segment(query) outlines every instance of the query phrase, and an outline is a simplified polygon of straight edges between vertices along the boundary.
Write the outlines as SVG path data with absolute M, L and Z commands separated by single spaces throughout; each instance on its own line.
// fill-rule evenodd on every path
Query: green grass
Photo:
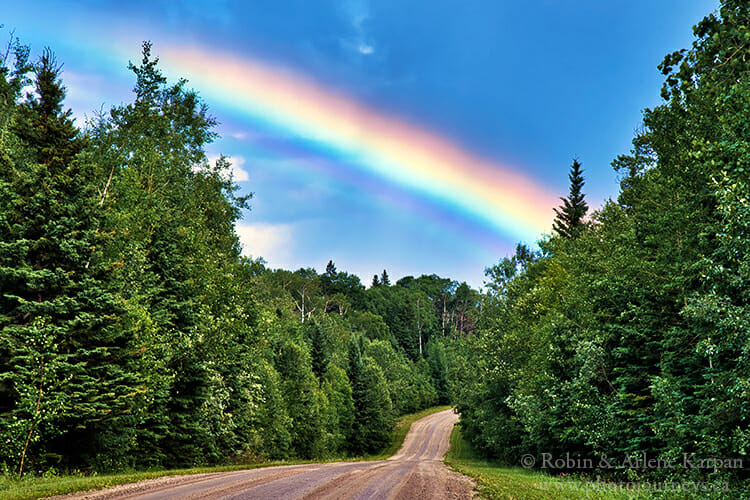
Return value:
M 541 500 L 576 499 L 584 498 L 617 500 L 635 497 L 620 493 L 596 491 L 596 483 L 587 488 L 586 484 L 578 481 L 558 478 L 519 468 L 502 467 L 479 457 L 468 441 L 462 437 L 458 425 L 451 434 L 449 451 L 446 455 L 445 462 L 455 470 L 471 477 L 478 483 L 480 497 L 492 499 L 514 500 L 518 499 Z
M 287 460 L 248 465 L 237 465 L 165 470 L 154 470 L 101 475 L 84 474 L 53 477 L 36 477 L 28 475 L 20 479 L 15 479 L 0 474 L 0 498 L 7 500 L 25 500 L 103 488 L 170 475 L 180 475 L 241 470 L 280 465 L 292 465 L 323 462 L 320 460 Z M 325 462 L 337 461 L 382 460 L 394 454 L 401 446 L 413 422 L 432 413 L 448 409 L 449 405 L 427 409 L 420 412 L 404 416 L 395 425 L 389 447 L 381 454 L 355 458 L 347 457 L 328 458 Z

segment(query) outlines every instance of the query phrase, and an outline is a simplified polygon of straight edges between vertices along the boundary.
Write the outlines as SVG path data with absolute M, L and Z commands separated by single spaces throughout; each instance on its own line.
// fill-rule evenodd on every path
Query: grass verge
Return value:
M 337 461 L 370 460 L 382 460 L 394 454 L 401 446 L 413 422 L 427 415 L 450 408 L 447 405 L 428 409 L 402 417 L 395 425 L 389 447 L 380 454 L 357 458 L 345 457 L 332 458 L 325 460 L 296 460 L 265 462 L 260 464 L 189 468 L 183 469 L 141 471 L 102 475 L 68 475 L 53 477 L 36 477 L 28 475 L 20 479 L 13 479 L 0 474 L 0 498 L 10 500 L 26 500 L 103 488 L 171 475 L 181 475 L 254 469 L 255 468 L 282 465 L 291 465 Z
M 583 498 L 617 500 L 632 498 L 645 498 L 630 496 L 624 493 L 605 492 L 596 490 L 597 483 L 592 484 L 579 481 L 558 478 L 519 468 L 502 467 L 479 457 L 469 442 L 462 437 L 459 427 L 455 426 L 450 437 L 450 449 L 445 458 L 445 463 L 458 472 L 472 477 L 478 484 L 480 497 L 491 499 L 514 500 L 518 499 L 543 500 L 578 499 Z

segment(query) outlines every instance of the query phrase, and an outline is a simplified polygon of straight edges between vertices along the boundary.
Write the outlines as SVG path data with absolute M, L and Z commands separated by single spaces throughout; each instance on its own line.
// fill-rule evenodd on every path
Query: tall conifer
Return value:
M 380 283 L 385 286 L 390 286 L 390 280 L 386 270 L 384 269 L 381 275 L 380 279 Z
M 574 159 L 570 169 L 569 177 L 570 183 L 570 190 L 567 198 L 560 198 L 563 203 L 561 207 L 554 209 L 556 216 L 553 225 L 553 229 L 561 236 L 567 238 L 575 238 L 580 232 L 583 227 L 583 219 L 588 209 L 582 190 L 584 183 L 582 172 L 581 165 L 578 159 Z
M 61 69 L 50 50 L 46 50 L 34 68 L 34 90 L 19 107 L 14 128 L 23 150 L 23 164 L 5 179 L 12 187 L 13 201 L 2 208 L 9 227 L 0 246 L 0 281 L 3 291 L 0 319 L 4 343 L 10 346 L 9 371 L 0 375 L 8 384 L 11 411 L 2 416 L 10 420 L 12 449 L 8 450 L 16 460 L 21 474 L 27 462 L 41 459 L 34 454 L 35 444 L 43 442 L 46 452 L 75 458 L 87 453 L 94 455 L 101 444 L 99 431 L 104 424 L 127 414 L 134 383 L 122 367 L 127 363 L 125 331 L 115 328 L 119 308 L 114 295 L 107 290 L 102 279 L 104 271 L 99 254 L 101 239 L 98 229 L 96 194 L 90 181 L 93 168 L 82 153 L 85 144 L 73 123 L 70 110 L 62 110 L 66 91 L 60 80 Z

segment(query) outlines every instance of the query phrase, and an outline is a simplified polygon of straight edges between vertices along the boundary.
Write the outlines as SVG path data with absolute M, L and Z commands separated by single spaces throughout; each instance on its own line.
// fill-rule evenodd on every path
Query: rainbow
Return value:
M 195 47 L 169 45 L 157 47 L 161 63 L 168 72 L 183 75 L 212 102 L 237 111 L 314 147 L 326 157 L 334 157 L 361 171 L 430 201 L 453 213 L 458 213 L 505 237 L 532 243 L 551 228 L 552 208 L 560 201 L 555 195 L 513 169 L 484 160 L 448 140 L 404 120 L 370 108 L 339 92 L 332 92 L 306 77 L 268 63 Z

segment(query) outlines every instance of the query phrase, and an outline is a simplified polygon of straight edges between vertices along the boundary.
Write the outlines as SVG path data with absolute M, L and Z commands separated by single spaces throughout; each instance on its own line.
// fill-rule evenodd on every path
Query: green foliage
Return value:
M 325 420 L 326 424 L 326 436 L 327 440 L 326 447 L 331 453 L 340 454 L 346 451 L 348 441 L 353 434 L 353 428 L 355 420 L 354 404 L 351 385 L 345 370 L 336 365 L 332 365 L 328 369 L 322 382 L 322 389 L 328 403 L 328 412 Z
M 280 374 L 267 362 L 262 360 L 254 371 L 258 377 L 258 382 L 261 388 L 261 399 L 255 417 L 255 421 L 251 427 L 253 431 L 253 439 L 249 441 L 255 445 L 255 454 L 260 455 L 265 455 L 273 459 L 283 459 L 288 457 L 291 449 L 292 441 L 292 421 L 288 413 L 282 393 L 282 384 Z
M 567 198 L 560 198 L 563 203 L 561 207 L 553 209 L 556 215 L 553 224 L 553 228 L 560 236 L 568 238 L 573 238 L 577 236 L 583 228 L 583 219 L 588 209 L 582 190 L 584 184 L 584 180 L 582 174 L 581 165 L 576 158 L 571 165 L 569 174 L 570 188 L 569 194 Z
M 322 276 L 310 268 L 293 271 L 267 269 L 262 262 L 243 259 L 234 226 L 249 198 L 237 196 L 226 157 L 209 164 L 204 149 L 215 137 L 215 121 L 187 82 L 168 83 L 147 41 L 139 64 L 129 64 L 135 78 L 133 101 L 110 109 L 78 131 L 63 104 L 65 91 L 54 55 L 47 49 L 35 65 L 28 65 L 28 49 L 13 40 L 7 52 L 16 58 L 0 65 L 0 194 L 0 454 L 6 473 L 86 469 L 100 471 L 310 457 L 316 458 L 378 452 L 389 443 L 396 416 L 432 405 L 438 398 L 433 382 L 446 385 L 439 353 L 424 361 L 422 350 L 431 337 L 443 333 L 438 326 L 436 298 L 420 288 L 392 287 L 384 271 L 379 292 L 366 291 L 357 276 L 338 271 L 331 260 Z M 444 314 L 454 297 L 447 288 L 441 296 Z M 35 89 L 23 98 L 20 91 L 32 81 Z
M 68 455 L 70 444 L 79 439 L 78 452 L 84 454 L 93 452 L 86 447 L 95 441 L 100 428 L 120 424 L 132 407 L 137 382 L 128 369 L 133 357 L 125 348 L 131 334 L 118 326 L 121 305 L 105 280 L 109 267 L 103 260 L 101 249 L 108 242 L 99 230 L 101 217 L 96 208 L 94 187 L 88 182 L 95 170 L 83 149 L 86 144 L 73 125 L 70 111 L 63 111 L 64 88 L 59 79 L 60 68 L 50 51 L 46 51 L 34 67 L 35 91 L 17 106 L 12 128 L 20 146 L 18 160 L 1 171 L 3 190 L 9 194 L 0 207 L 4 227 L 0 248 L 0 281 L 3 293 L 0 303 L 0 324 L 4 364 L 1 376 L 5 383 L 0 390 L 4 410 L 0 420 L 24 418 L 30 421 L 28 432 L 20 448 L 15 448 L 7 455 L 18 459 L 18 469 L 21 474 L 28 459 L 36 466 L 44 466 L 45 456 L 53 460 Z M 33 411 L 28 400 L 30 384 L 37 395 Z M 44 452 L 35 449 L 34 443 L 44 443 Z M 10 437 L 10 442 L 19 443 L 18 437 Z
M 430 383 L 429 374 L 425 372 L 424 366 L 418 363 L 410 363 L 407 357 L 393 349 L 390 343 L 379 340 L 368 342 L 365 348 L 366 355 L 371 358 L 381 367 L 386 378 L 389 394 L 393 407 L 397 414 L 409 413 L 435 404 L 438 398 L 435 388 Z
M 392 406 L 386 380 L 381 368 L 369 356 L 362 359 L 361 369 L 355 373 L 351 380 L 355 414 L 355 423 L 350 444 L 351 451 L 356 454 L 373 453 L 383 448 L 388 444 L 392 428 L 395 422 Z
M 312 370 L 319 379 L 326 373 L 329 364 L 328 355 L 328 346 L 322 329 L 316 321 L 309 321 L 307 329 L 310 343 Z
M 327 305 L 326 312 L 337 309 L 339 313 L 343 314 L 342 305 L 347 304 L 355 308 L 361 308 L 365 289 L 361 283 L 359 278 L 355 275 L 337 271 L 333 261 L 329 261 L 325 273 L 320 276 L 321 285 L 323 294 L 330 297 L 336 297 L 336 304 Z
M 287 412 L 292 422 L 292 447 L 299 456 L 308 458 L 321 456 L 324 425 L 322 418 L 327 403 L 323 403 L 317 380 L 313 372 L 309 354 L 304 347 L 292 342 L 286 342 L 277 356 L 276 367 L 282 379 L 282 393 L 286 406 Z
M 357 311 L 353 311 L 348 317 L 349 324 L 352 331 L 360 333 L 369 339 L 374 340 L 389 340 L 391 336 L 389 328 L 381 315 L 368 311 L 361 312 Z
M 516 255 L 487 270 L 489 294 L 484 298 L 479 337 L 448 349 L 449 375 L 462 419 L 463 434 L 476 448 L 516 465 L 524 453 L 596 458 L 640 453 L 678 460 L 685 456 L 741 458 L 747 455 L 749 310 L 748 231 L 750 227 L 747 111 L 750 107 L 750 62 L 745 55 L 750 44 L 750 4 L 729 0 L 695 27 L 696 40 L 691 49 L 668 55 L 660 67 L 666 78 L 663 90 L 664 104 L 645 110 L 643 127 L 634 139 L 632 152 L 612 162 L 623 178 L 617 202 L 609 202 L 592 215 L 591 222 L 574 235 L 558 230 L 560 236 L 540 241 L 541 252 L 533 256 L 520 246 Z M 661 480 L 728 481 L 734 491 L 746 491 L 748 478 L 744 470 L 726 469 L 711 471 L 680 468 L 600 473 Z M 469 380 L 460 380 L 460 366 L 473 366 Z
M 427 359 L 429 364 L 431 385 L 434 387 L 438 398 L 437 400 L 438 404 L 446 404 L 450 401 L 448 383 L 448 365 L 444 345 L 436 340 L 427 344 Z

